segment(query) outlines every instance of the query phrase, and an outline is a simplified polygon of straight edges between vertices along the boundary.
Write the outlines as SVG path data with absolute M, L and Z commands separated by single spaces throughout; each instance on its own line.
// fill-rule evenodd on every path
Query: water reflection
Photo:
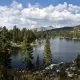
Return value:
M 78 51 L 79 53 L 80 47 L 80 40 L 76 40 L 66 39 L 62 39 L 56 38 L 54 39 L 50 39 L 51 48 L 52 54 L 53 63 L 66 62 L 70 62 L 76 58 Z M 43 64 L 44 52 L 44 40 L 40 40 L 42 41 L 37 41 L 37 45 L 36 47 L 35 45 L 33 50 L 34 50 L 33 54 L 34 60 L 33 58 L 33 62 L 36 66 L 36 64 L 37 55 L 39 54 L 39 61 L 41 66 Z M 26 57 L 20 52 L 19 51 L 16 55 L 12 54 L 11 58 L 12 60 L 11 64 L 13 68 L 25 68 L 24 62 L 22 61 L 24 61 L 24 57 Z

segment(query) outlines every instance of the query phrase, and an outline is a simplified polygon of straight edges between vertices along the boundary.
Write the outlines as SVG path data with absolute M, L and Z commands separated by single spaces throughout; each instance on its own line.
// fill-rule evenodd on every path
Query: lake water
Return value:
M 80 40 L 76 40 L 64 39 L 54 38 L 56 39 L 52 39 L 50 40 L 52 55 L 53 63 L 67 62 L 71 62 L 71 61 L 76 59 L 77 55 L 80 51 Z M 14 68 L 25 68 L 24 59 L 24 55 L 22 53 L 18 52 L 18 53 L 14 55 L 14 53 L 11 57 L 12 61 L 11 62 L 11 66 Z M 43 43 L 41 44 L 40 44 L 36 47 L 34 47 L 34 51 L 33 54 L 34 60 L 33 61 L 35 65 L 37 55 L 39 54 L 40 64 L 41 66 L 43 64 L 44 50 L 44 43 Z

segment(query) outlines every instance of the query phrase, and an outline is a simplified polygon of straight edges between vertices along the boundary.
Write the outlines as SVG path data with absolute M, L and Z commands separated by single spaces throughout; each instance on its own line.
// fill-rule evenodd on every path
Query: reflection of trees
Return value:
M 37 53 L 36 65 L 37 68 L 41 67 L 40 66 L 39 58 L 39 54 Z

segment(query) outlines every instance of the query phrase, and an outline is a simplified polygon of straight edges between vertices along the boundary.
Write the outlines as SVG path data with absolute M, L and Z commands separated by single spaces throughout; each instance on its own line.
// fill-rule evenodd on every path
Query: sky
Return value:
M 43 27 L 52 26 L 56 28 L 67 26 L 80 25 L 80 0 L 0 0 L 0 26 L 5 26 L 9 29 L 13 28 L 14 24 L 15 25 L 20 28 L 21 28 L 25 27 L 30 29 L 34 28 L 38 28 Z

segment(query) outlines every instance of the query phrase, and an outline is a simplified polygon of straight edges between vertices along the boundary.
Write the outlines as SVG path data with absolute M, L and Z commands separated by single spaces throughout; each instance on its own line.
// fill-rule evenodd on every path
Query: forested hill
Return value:
M 47 35 L 49 36 L 53 36 L 51 37 L 56 36 L 61 36 L 65 37 L 63 36 L 69 37 L 73 37 L 73 33 L 75 33 L 75 36 L 80 37 L 79 34 L 80 36 L 80 25 L 76 26 L 66 27 L 57 28 L 49 29 L 46 30 L 46 28 L 44 31 L 42 30 L 37 33 L 39 34 L 40 33 L 43 38 Z
M 80 38 L 80 25 L 72 27 L 68 27 L 56 28 L 50 26 L 50 30 L 48 26 L 48 29 L 46 26 L 44 30 L 36 31 L 38 30 L 29 30 L 25 28 L 21 29 L 20 29 L 15 26 L 14 25 L 13 29 L 9 30 L 4 26 L 5 27 L 0 27 L 0 36 L 2 36 L 2 37 L 6 35 L 7 38 L 11 41 L 17 43 L 23 42 L 24 38 L 26 37 L 27 39 L 27 37 L 31 39 L 29 41 L 31 42 L 35 40 L 35 39 L 39 39 L 46 38 L 46 36 L 53 37 L 57 36 L 64 37 L 76 38 Z
M 46 31 L 72 31 L 73 29 L 73 27 L 64 27 L 60 28 L 57 28 L 49 30 Z
M 80 25 L 76 25 L 78 26 L 71 26 L 58 28 L 48 29 L 47 30 L 45 29 L 44 31 L 71 31 L 75 28 L 76 28 L 80 29 Z

